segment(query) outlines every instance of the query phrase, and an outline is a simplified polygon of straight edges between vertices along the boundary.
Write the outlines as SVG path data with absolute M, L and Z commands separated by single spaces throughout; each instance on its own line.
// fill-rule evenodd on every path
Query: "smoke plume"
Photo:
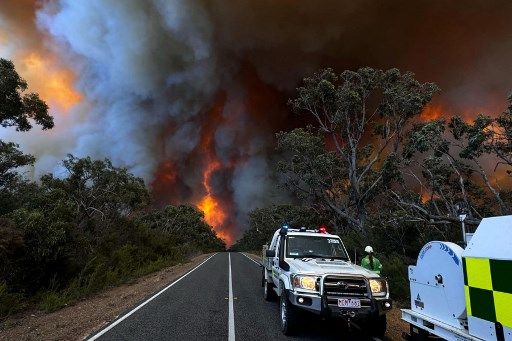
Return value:
M 415 72 L 420 80 L 437 82 L 444 91 L 434 103 L 446 112 L 473 115 L 480 111 L 501 111 L 506 94 L 512 87 L 512 30 L 509 23 L 512 4 L 508 1 L 468 1 L 464 3 L 440 1 L 327 1 L 207 0 L 86 0 L 23 1 L 5 0 L 0 4 L 0 53 L 10 55 L 19 63 L 19 51 L 48 57 L 50 65 L 44 69 L 67 75 L 61 77 L 65 86 L 45 95 L 50 102 L 64 92 L 71 102 L 57 105 L 56 132 L 31 136 L 2 132 L 2 137 L 16 140 L 39 158 L 35 173 L 56 172 L 56 161 L 70 152 L 79 156 L 110 157 L 116 165 L 125 166 L 152 185 L 160 203 L 190 202 L 202 208 L 218 233 L 230 242 L 241 235 L 249 210 L 280 199 L 271 171 L 274 131 L 291 127 L 299 122 L 286 110 L 285 103 L 302 76 L 323 66 L 332 66 L 340 70 L 365 66 L 384 68 L 396 67 Z M 44 81 L 36 87 L 44 98 Z M 37 76 L 24 75 L 30 83 Z

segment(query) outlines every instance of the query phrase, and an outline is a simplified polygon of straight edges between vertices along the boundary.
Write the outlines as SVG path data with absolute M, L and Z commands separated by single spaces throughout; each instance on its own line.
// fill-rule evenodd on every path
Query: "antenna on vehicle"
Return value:
M 464 249 L 467 245 L 467 238 L 465 224 L 465 220 L 469 213 L 469 211 L 466 206 L 464 202 L 460 201 L 462 202 L 455 203 L 454 208 L 458 215 L 459 220 L 461 223 L 462 236 L 463 240 L 462 240 Z

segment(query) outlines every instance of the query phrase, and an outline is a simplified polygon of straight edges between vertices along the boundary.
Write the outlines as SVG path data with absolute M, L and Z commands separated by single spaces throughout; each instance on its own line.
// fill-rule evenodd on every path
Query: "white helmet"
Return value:
M 367 253 L 372 253 L 374 252 L 372 247 L 370 246 L 366 246 L 365 251 Z

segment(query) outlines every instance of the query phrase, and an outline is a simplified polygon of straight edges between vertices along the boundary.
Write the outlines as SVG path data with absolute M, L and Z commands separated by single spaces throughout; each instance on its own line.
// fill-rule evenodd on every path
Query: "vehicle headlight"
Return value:
M 370 279 L 369 282 L 370 287 L 373 295 L 376 296 L 385 296 L 387 293 L 387 284 L 386 280 L 382 279 Z
M 293 278 L 293 286 L 296 288 L 300 288 L 310 290 L 317 290 L 316 285 L 316 278 L 315 276 L 301 275 L 295 275 Z

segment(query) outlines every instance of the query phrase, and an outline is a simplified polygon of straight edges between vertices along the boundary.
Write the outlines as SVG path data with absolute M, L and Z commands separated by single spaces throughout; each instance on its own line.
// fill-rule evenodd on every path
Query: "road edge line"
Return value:
M 235 337 L 234 316 L 233 296 L 232 281 L 232 276 L 231 259 L 230 254 L 231 256 L 231 251 L 228 255 L 229 267 L 229 307 L 228 328 L 228 341 L 235 341 Z
M 121 322 L 130 316 L 138 310 L 167 290 L 173 286 L 191 273 L 197 269 L 213 257 L 219 253 L 215 253 L 202 262 L 198 265 L 189 271 L 160 291 L 152 296 L 148 299 L 121 317 L 115 320 L 105 328 L 100 331 L 91 337 L 85 339 L 89 341 L 93 341 L 97 339 L 106 333 Z
M 246 253 L 241 252 L 240 253 L 253 262 L 259 266 L 261 266 L 261 263 L 258 262 L 253 259 L 245 254 Z

